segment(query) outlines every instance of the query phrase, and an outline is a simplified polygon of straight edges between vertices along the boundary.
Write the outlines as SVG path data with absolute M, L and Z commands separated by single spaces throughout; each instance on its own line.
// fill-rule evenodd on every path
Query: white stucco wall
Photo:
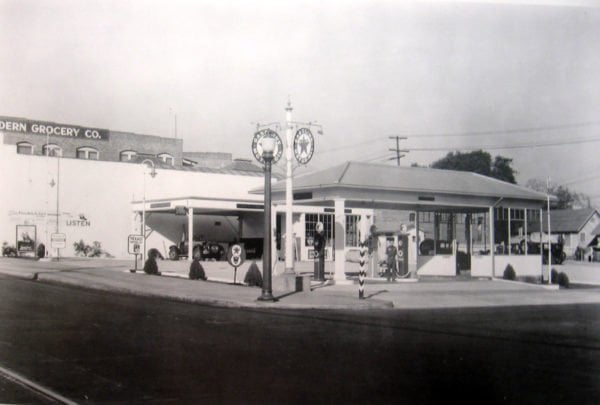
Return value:
M 517 277 L 532 276 L 541 276 L 542 268 L 542 259 L 540 255 L 498 255 L 494 257 L 495 272 L 494 270 L 494 277 L 502 278 L 505 270 L 509 263 L 515 271 Z
M 418 261 L 418 275 L 423 276 L 456 276 L 456 257 L 453 255 L 434 255 L 432 256 L 419 256 Z
M 73 243 L 81 239 L 88 244 L 99 240 L 103 249 L 115 257 L 128 258 L 127 247 L 127 235 L 136 232 L 135 216 L 132 212 L 131 201 L 143 199 L 144 166 L 138 164 L 84 160 L 67 158 L 48 158 L 43 156 L 19 155 L 13 145 L 0 144 L 0 189 L 2 193 L 0 200 L 0 241 L 15 245 L 15 230 L 17 224 L 31 224 L 37 226 L 37 242 L 50 246 L 49 235 L 56 231 L 57 186 L 60 216 L 59 231 L 67 235 L 67 248 L 61 251 L 62 256 L 74 256 Z M 182 171 L 178 170 L 157 169 L 157 177 L 146 176 L 146 200 L 190 196 L 247 200 L 262 203 L 262 196 L 248 193 L 249 189 L 261 186 L 264 180 L 260 177 Z M 56 184 L 52 188 L 50 182 Z

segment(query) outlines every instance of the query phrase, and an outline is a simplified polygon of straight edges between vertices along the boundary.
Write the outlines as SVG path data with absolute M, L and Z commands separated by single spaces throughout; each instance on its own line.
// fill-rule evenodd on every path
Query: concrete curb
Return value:
M 1 270 L 0 271 L 0 275 L 22 279 L 27 280 L 36 280 L 37 278 L 37 272 L 30 272 L 12 271 L 4 269 L 3 269 Z
M 508 280 L 497 278 L 491 278 L 492 281 L 508 283 L 526 286 L 529 287 L 535 287 L 551 291 L 558 291 L 561 287 L 557 284 L 541 284 L 529 283 L 521 281 L 512 280 Z
M 58 273 L 43 273 L 38 275 L 37 280 L 38 281 L 56 285 L 63 285 L 98 291 L 103 291 L 150 298 L 158 298 L 178 302 L 230 308 L 291 309 L 345 309 L 360 310 L 393 308 L 393 302 L 385 300 L 356 301 L 356 303 L 342 304 L 295 303 L 288 303 L 277 301 L 272 303 L 255 301 L 251 302 L 203 296 L 197 297 L 182 296 L 160 292 L 120 286 L 116 286 L 112 284 L 99 282 L 94 280 L 87 280 L 83 282 L 80 280 L 63 277 Z

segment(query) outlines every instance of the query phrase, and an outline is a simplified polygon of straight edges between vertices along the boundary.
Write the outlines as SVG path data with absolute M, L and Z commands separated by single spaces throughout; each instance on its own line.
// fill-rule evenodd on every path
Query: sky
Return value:
M 251 141 L 257 123 L 284 122 L 286 102 L 291 101 L 294 121 L 321 123 L 324 135 L 315 134 L 316 150 L 310 164 L 295 170 L 296 175 L 353 160 L 395 165 L 393 136 L 401 136 L 400 148 L 411 150 L 401 160 L 401 165 L 428 165 L 451 151 L 480 148 L 512 159 L 520 185 L 532 178 L 550 179 L 593 197 L 592 202 L 600 208 L 600 6 L 593 0 L 505 1 L 350 1 L 334 0 L 306 1 L 62 0 L 58 1 L 0 0 L 0 115 L 181 138 L 186 151 L 231 152 L 235 158 L 252 158 Z M 285 131 L 276 129 L 285 140 Z

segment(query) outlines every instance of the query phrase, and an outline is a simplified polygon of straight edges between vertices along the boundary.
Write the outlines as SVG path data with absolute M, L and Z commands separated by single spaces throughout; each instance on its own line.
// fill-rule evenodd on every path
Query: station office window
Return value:
M 158 154 L 157 157 L 158 158 L 162 161 L 168 164 L 173 166 L 174 164 L 174 158 L 170 154 L 164 153 L 160 153 L 162 154 Z
M 33 145 L 27 142 L 19 142 L 21 143 L 17 143 L 17 153 L 20 154 L 29 154 L 29 155 L 33 154 Z
M 329 214 L 311 214 L 307 213 L 305 216 L 305 246 L 312 246 L 316 229 L 316 222 L 322 222 L 324 226 L 324 237 L 326 242 L 326 246 L 331 246 L 331 242 L 334 236 L 333 229 L 333 215 Z
M 360 215 L 346 215 L 346 246 L 354 247 L 358 247 L 360 242 L 360 234 L 359 227 Z
M 46 156 L 61 157 L 62 155 L 62 150 L 58 145 L 54 144 L 46 144 L 48 145 L 43 145 L 42 150 L 42 155 Z
M 99 153 L 96 149 L 89 147 L 84 147 L 77 149 L 77 158 L 82 159 L 94 160 L 98 160 L 99 158 Z
M 137 152 L 130 150 L 125 150 L 127 151 L 122 151 L 120 154 L 120 161 L 132 161 L 135 157 L 137 154 Z

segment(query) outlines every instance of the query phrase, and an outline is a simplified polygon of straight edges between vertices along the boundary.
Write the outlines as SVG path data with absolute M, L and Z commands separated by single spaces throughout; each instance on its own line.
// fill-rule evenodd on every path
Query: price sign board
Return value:
M 133 234 L 128 236 L 128 253 L 133 254 L 142 254 L 143 237 L 144 236 L 140 235 Z
M 55 249 L 61 249 L 66 248 L 66 235 L 63 233 L 55 233 L 51 234 L 51 247 Z

